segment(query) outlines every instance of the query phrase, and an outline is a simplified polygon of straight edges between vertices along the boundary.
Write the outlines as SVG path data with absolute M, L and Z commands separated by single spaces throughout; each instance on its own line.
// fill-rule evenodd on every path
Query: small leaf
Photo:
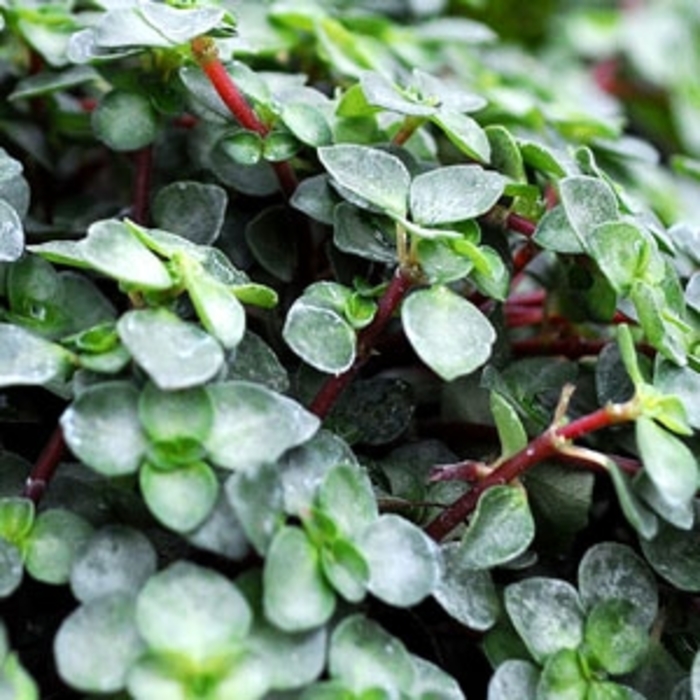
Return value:
M 171 565 L 151 578 L 138 595 L 136 606 L 136 623 L 140 632 L 153 651 L 164 653 L 180 654 L 195 665 L 229 650 L 231 644 L 241 640 L 246 636 L 251 626 L 252 616 L 249 606 L 237 588 L 221 574 L 188 562 L 180 561 Z
M 389 218 L 367 212 L 345 201 L 335 206 L 333 219 L 334 229 L 334 243 L 340 250 L 366 259 L 389 264 L 396 262 L 396 248 L 394 240 L 394 233 L 395 225 Z
M 581 254 L 585 252 L 585 248 L 569 220 L 563 206 L 558 205 L 545 212 L 539 221 L 533 239 L 535 243 L 545 249 L 560 253 Z
M 60 346 L 43 339 L 19 326 L 0 323 L 0 386 L 27 385 L 45 385 L 55 381 L 65 381 L 74 366 L 73 355 Z
M 34 502 L 28 498 L 22 497 L 5 497 L 0 500 L 0 537 L 10 543 L 18 545 L 22 545 L 34 526 L 36 515 L 36 508 Z
M 558 651 L 547 659 L 538 683 L 536 695 L 537 700 L 588 700 L 588 682 L 578 653 L 574 649 L 565 648 Z
M 569 584 L 561 580 L 539 577 L 533 577 L 506 587 L 504 601 L 509 616 L 520 636 L 535 659 L 540 662 L 563 650 L 575 650 L 583 640 L 584 618 L 580 600 L 577 591 Z
M 441 571 L 441 559 L 439 550 L 433 541 L 411 522 L 397 515 L 386 514 L 381 516 L 367 527 L 357 543 L 360 551 L 368 561 L 370 572 L 369 591 L 385 602 L 398 607 L 409 607 L 419 602 L 431 593 L 438 583 Z
M 314 435 L 321 421 L 294 401 L 257 384 L 239 381 L 218 383 L 207 388 L 214 405 L 215 412 L 214 423 L 205 443 L 212 460 L 218 465 L 228 469 L 253 469 L 266 462 L 273 462 L 287 450 L 303 443 Z M 274 442 L 269 437 L 274 435 Z
M 647 508 L 634 491 L 629 477 L 611 460 L 606 462 L 606 467 L 610 473 L 620 506 L 627 520 L 642 537 L 646 540 L 654 538 L 658 532 L 659 521 L 655 514 Z
M 321 625 L 327 621 L 333 613 L 336 603 L 335 594 L 323 575 L 319 556 L 315 548 L 304 532 L 296 527 L 286 527 L 277 533 L 270 546 L 265 561 L 263 576 L 264 584 L 264 608 L 266 617 L 276 626 L 286 631 L 293 632 L 308 630 Z
M 526 447 L 528 441 L 527 434 L 514 407 L 499 392 L 491 391 L 490 396 L 490 407 L 496 426 L 501 444 L 501 453 L 502 457 L 508 458 Z
M 457 111 L 442 109 L 430 119 L 440 127 L 451 142 L 464 154 L 480 162 L 489 163 L 491 155 L 491 148 L 486 134 L 481 126 L 472 118 Z
M 236 163 L 245 166 L 252 166 L 260 162 L 263 155 L 264 142 L 260 134 L 246 129 L 239 129 L 226 134 L 223 138 L 218 141 L 218 148 Z
M 174 469 L 165 471 L 147 462 L 143 464 L 139 472 L 139 483 L 142 495 L 150 511 L 160 523 L 177 532 L 189 532 L 201 524 L 213 509 L 217 499 L 219 488 L 218 481 L 211 467 L 204 462 L 199 461 Z
M 163 263 L 152 253 L 132 234 L 124 223 L 114 220 L 103 220 L 92 224 L 88 230 L 88 237 L 79 243 L 81 253 L 84 260 L 97 270 L 109 276 L 142 289 L 162 290 L 169 289 L 174 283 Z
M 0 538 L 0 599 L 8 597 L 19 587 L 22 581 L 24 569 L 22 554 L 18 547 L 3 538 Z
M 488 687 L 488 700 L 512 700 L 516 698 L 520 700 L 537 700 L 537 686 L 539 679 L 539 671 L 536 666 L 528 661 L 517 659 L 510 659 L 500 664 L 491 678 Z
M 495 624 L 500 610 L 498 595 L 489 572 L 465 567 L 459 551 L 461 546 L 456 542 L 443 545 L 442 550 L 444 565 L 442 576 L 432 595 L 443 609 L 454 619 L 471 629 L 484 632 Z
M 71 592 L 80 602 L 85 603 L 103 596 L 115 593 L 136 594 L 156 570 L 156 552 L 148 539 L 140 531 L 121 525 L 108 525 L 95 532 L 76 557 L 70 573 Z
M 635 622 L 645 629 L 650 628 L 656 616 L 658 608 L 658 593 L 653 574 L 631 548 L 621 544 L 610 542 L 603 542 L 590 548 L 579 563 L 578 580 L 581 598 L 586 609 L 590 610 L 600 601 L 614 599 L 626 600 L 634 605 L 637 613 Z
M 500 174 L 486 170 L 476 165 L 456 165 L 438 168 L 417 176 L 410 185 L 410 209 L 413 220 L 426 227 L 472 219 L 488 211 L 498 200 L 503 192 L 505 180 Z
M 74 561 L 78 553 L 85 545 L 92 533 L 92 526 L 81 517 L 68 510 L 55 508 L 42 512 L 37 518 L 27 543 L 25 557 L 25 568 L 32 577 L 42 582 L 56 585 L 68 582 Z
M 182 389 L 202 384 L 216 375 L 225 361 L 221 346 L 208 334 L 192 323 L 188 323 L 164 308 L 128 311 L 117 322 L 117 330 L 122 341 L 136 361 L 146 371 L 157 386 L 164 390 Z
M 146 450 L 146 442 L 138 417 L 138 392 L 132 384 L 125 382 L 110 382 L 96 385 L 85 390 L 63 414 L 60 421 L 65 440 L 73 453 L 88 466 L 108 476 L 115 476 L 133 473 L 138 469 Z
M 410 173 L 397 157 L 378 149 L 359 145 L 342 144 L 318 149 L 318 155 L 322 163 L 337 183 L 343 188 L 348 190 L 361 199 L 387 213 L 400 217 L 405 217 L 410 183 Z
M 294 224 L 290 218 L 288 210 L 282 206 L 273 206 L 261 210 L 247 225 L 245 230 L 246 240 L 252 253 L 265 270 L 284 282 L 290 282 L 294 277 L 299 261 L 299 255 L 297 237 L 290 234 Z
M 281 119 L 289 130 L 303 143 L 315 147 L 327 146 L 333 142 L 333 134 L 326 118 L 321 110 L 311 104 L 300 102 L 284 103 L 281 114 Z
M 409 295 L 402 305 L 401 316 L 407 337 L 421 359 L 441 377 L 447 381 L 469 374 L 487 361 L 496 337 L 495 331 L 487 319 L 474 305 L 443 286 L 434 286 L 427 289 L 421 289 Z
M 614 676 L 629 673 L 639 666 L 644 659 L 649 642 L 649 636 L 647 630 L 639 626 L 636 606 L 628 600 L 620 599 L 603 599 L 589 611 L 585 624 L 584 641 L 587 651 L 603 669 Z
M 134 622 L 134 601 L 132 595 L 116 593 L 97 598 L 80 607 L 63 620 L 54 642 L 54 651 L 58 672 L 62 679 L 72 687 L 85 692 L 104 693 L 117 692 L 124 687 L 128 671 L 143 652 L 145 647 Z
M 11 262 L 19 259 L 23 253 L 25 240 L 23 226 L 20 218 L 13 206 L 3 199 L 0 199 L 0 263 L 5 262 Z
M 694 455 L 684 443 L 662 428 L 649 418 L 642 416 L 635 423 L 637 443 L 640 451 L 646 474 L 663 495 L 669 504 L 679 504 L 690 501 L 700 484 L 700 474 Z
M 368 564 L 363 556 L 352 542 L 342 537 L 337 537 L 322 546 L 320 550 L 321 565 L 325 576 L 335 590 L 347 601 L 357 603 L 364 599 L 370 575 Z
M 525 551 L 534 538 L 535 530 L 534 521 L 528 505 L 526 492 L 522 488 L 506 485 L 489 488 L 480 498 L 476 510 L 460 544 L 460 554 L 462 566 L 473 569 L 488 569 L 513 559 Z
M 687 530 L 678 529 L 661 521 L 658 534 L 652 539 L 640 539 L 642 550 L 647 560 L 658 574 L 673 584 L 677 589 L 696 593 L 700 592 L 700 518 L 697 514 L 698 508 L 696 504 L 695 522 L 693 529 Z
M 283 331 L 283 337 L 292 350 L 306 362 L 320 371 L 333 374 L 339 374 L 349 369 L 355 360 L 356 352 L 356 333 L 350 324 L 336 312 L 300 297 L 295 301 L 287 314 Z
M 226 191 L 218 185 L 189 181 L 177 181 L 169 184 L 159 190 L 152 204 L 152 215 L 157 227 L 178 234 L 194 243 L 208 245 L 213 243 L 218 237 L 222 227 L 228 199 Z
M 378 518 L 378 509 L 371 483 L 368 476 L 359 468 L 353 465 L 339 464 L 326 473 L 318 492 L 318 504 L 334 521 L 342 533 L 349 537 L 355 537 Z
M 282 485 L 277 464 L 268 463 L 251 472 L 244 471 L 234 474 L 226 481 L 225 488 L 226 496 L 241 524 L 249 541 L 260 555 L 264 556 L 272 540 L 285 521 Z
M 607 183 L 600 179 L 588 176 L 570 176 L 561 180 L 559 186 L 561 202 L 567 217 L 585 250 L 588 244 L 588 237 L 598 225 L 617 220 L 619 216 L 617 200 L 613 191 Z
M 146 147 L 154 141 L 157 133 L 157 119 L 150 102 L 147 98 L 139 94 L 117 90 L 113 90 L 103 98 L 92 114 L 92 127 L 98 139 L 111 149 L 117 151 L 132 151 Z
M 375 622 L 360 615 L 353 615 L 340 622 L 334 630 L 331 638 L 328 664 L 331 677 L 341 679 L 343 683 L 357 694 L 370 688 L 383 688 L 393 695 L 402 690 L 408 690 L 413 684 L 415 671 L 410 656 L 401 641 L 391 636 Z

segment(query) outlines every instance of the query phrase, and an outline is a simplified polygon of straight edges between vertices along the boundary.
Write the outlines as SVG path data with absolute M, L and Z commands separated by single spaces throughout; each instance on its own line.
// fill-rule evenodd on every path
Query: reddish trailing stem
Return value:
M 227 71 L 220 59 L 215 43 L 210 37 L 200 36 L 191 41 L 191 47 L 193 55 L 214 88 L 236 120 L 245 128 L 255 132 L 264 137 L 269 133 L 270 129 L 265 123 L 261 121 Z M 279 162 L 272 164 L 278 178 L 280 186 L 286 197 L 291 197 L 298 185 L 298 181 L 294 172 L 288 162 Z
M 520 215 L 513 213 L 509 213 L 505 222 L 506 226 L 511 230 L 524 235 L 529 238 L 534 235 L 537 227 L 537 223 Z
M 372 323 L 360 332 L 358 337 L 356 358 L 353 364 L 347 371 L 327 379 L 309 406 L 309 410 L 320 418 L 325 418 L 335 404 L 340 395 L 349 384 L 366 361 L 370 355 L 378 337 L 384 330 L 398 307 L 413 283 L 413 279 L 409 271 L 399 267 L 396 271 L 385 291 L 378 303 L 378 308 Z
M 31 499 L 36 505 L 41 500 L 48 484 L 52 478 L 65 450 L 65 445 L 61 429 L 58 425 L 52 434 L 33 467 L 23 489 L 23 497 Z
M 630 404 L 609 405 L 558 428 L 550 428 L 530 442 L 527 446 L 492 471 L 469 491 L 448 507 L 426 527 L 426 532 L 437 541 L 441 540 L 464 521 L 474 510 L 482 493 L 494 486 L 509 483 L 520 476 L 533 466 L 556 455 L 567 443 L 595 431 L 634 419 L 637 414 L 635 407 Z

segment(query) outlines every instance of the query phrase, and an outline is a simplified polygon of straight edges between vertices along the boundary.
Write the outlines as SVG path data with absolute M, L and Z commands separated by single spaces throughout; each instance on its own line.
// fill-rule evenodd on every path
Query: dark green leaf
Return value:
M 287 282 L 291 281 L 299 264 L 297 239 L 292 222 L 286 207 L 277 206 L 264 209 L 246 225 L 246 240 L 251 251 L 263 268 L 282 281 Z
M 383 263 L 394 263 L 397 258 L 394 238 L 395 234 L 395 225 L 390 219 L 364 211 L 346 202 L 335 205 L 333 221 L 334 229 L 334 243 L 342 251 L 367 259 Z
M 119 151 L 134 151 L 150 145 L 155 139 L 157 132 L 157 119 L 150 102 L 146 97 L 135 93 L 113 90 L 104 97 L 92 115 L 92 127 L 97 137 L 112 150 Z

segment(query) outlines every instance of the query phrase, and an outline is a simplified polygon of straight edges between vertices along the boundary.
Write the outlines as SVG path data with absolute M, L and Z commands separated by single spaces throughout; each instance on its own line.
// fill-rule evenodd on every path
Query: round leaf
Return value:
M 634 604 L 624 599 L 604 599 L 595 605 L 588 614 L 585 627 L 584 638 L 587 650 L 606 671 L 613 675 L 620 675 L 631 672 L 640 665 L 646 654 L 649 642 L 649 636 L 647 630 L 637 624 L 638 613 Z
M 249 606 L 237 588 L 218 572 L 182 561 L 171 565 L 150 579 L 137 597 L 136 620 L 139 630 L 151 648 L 156 652 L 180 654 L 196 665 L 229 650 L 231 646 L 245 637 L 251 625 L 252 616 Z
M 112 150 L 119 151 L 130 151 L 144 148 L 153 142 L 157 133 L 157 119 L 149 100 L 141 95 L 117 90 L 113 90 L 104 97 L 92 114 L 92 127 L 97 137 Z
M 223 382 L 207 388 L 215 406 L 214 423 L 205 443 L 211 458 L 217 465 L 230 469 L 252 469 L 266 462 L 273 462 L 287 450 L 301 444 L 313 436 L 319 425 L 319 420 L 294 401 L 256 384 L 245 382 Z
M 226 191 L 217 185 L 192 181 L 177 181 L 169 184 L 159 190 L 152 204 L 153 218 L 158 228 L 178 234 L 190 241 L 197 244 L 209 245 L 217 239 L 223 225 L 228 198 Z
M 357 466 L 345 464 L 340 464 L 332 469 L 326 474 L 318 494 L 318 502 L 320 506 L 334 521 L 342 533 L 350 537 L 356 536 L 378 518 L 377 504 L 369 477 Z
M 157 290 L 169 289 L 174 283 L 162 262 L 135 237 L 124 223 L 114 220 L 103 220 L 92 224 L 88 230 L 88 237 L 79 243 L 80 252 L 85 262 L 104 274 L 139 288 Z
M 165 390 L 181 389 L 202 384 L 216 375 L 224 363 L 224 353 L 218 342 L 194 324 L 183 321 L 173 313 L 163 308 L 129 311 L 122 316 L 117 324 L 117 330 L 122 341 L 137 362 L 141 365 L 158 387 Z
M 214 508 L 217 499 L 219 488 L 218 480 L 210 466 L 203 462 L 196 462 L 167 471 L 162 470 L 147 462 L 139 470 L 139 481 L 141 492 L 150 511 L 161 524 L 177 532 L 189 532 L 201 524 Z
M 333 140 L 333 135 L 330 127 L 322 111 L 310 104 L 301 102 L 284 104 L 280 118 L 297 139 L 308 145 L 316 147 L 329 145 Z
M 370 688 L 383 688 L 393 694 L 411 687 L 414 680 L 414 670 L 410 655 L 400 641 L 390 635 L 375 622 L 359 614 L 344 619 L 335 629 L 331 638 L 328 664 L 331 677 L 341 679 L 345 685 L 357 693 Z
M 495 586 L 488 571 L 473 570 L 464 566 L 458 543 L 450 543 L 442 547 L 444 564 L 442 576 L 432 595 L 450 616 L 471 629 L 485 631 L 494 625 L 498 617 L 500 606 Z
M 0 500 L 0 537 L 8 542 L 13 544 L 22 545 L 34 526 L 36 515 L 36 508 L 34 502 L 28 498 L 22 497 L 5 497 Z
M 577 652 L 571 649 L 561 649 L 548 658 L 538 683 L 536 696 L 537 700 L 588 700 L 588 682 L 580 659 Z
M 567 217 L 575 232 L 585 249 L 587 245 L 587 237 L 598 225 L 617 220 L 619 216 L 617 200 L 611 187 L 604 181 L 594 177 L 576 175 L 562 179 L 559 184 L 560 198 Z
M 24 568 L 22 554 L 18 548 L 13 544 L 0 537 L 0 599 L 7 597 L 13 593 L 20 585 L 22 581 Z
M 66 443 L 78 458 L 93 469 L 108 476 L 115 476 L 133 473 L 138 469 L 146 450 L 146 442 L 138 417 L 138 392 L 132 384 L 124 382 L 110 382 L 96 385 L 85 390 L 63 414 L 60 421 Z
M 202 442 L 210 431 L 214 418 L 214 410 L 210 396 L 201 386 L 175 391 L 162 391 L 155 385 L 150 383 L 145 386 L 139 398 L 138 409 L 139 417 L 145 431 L 151 440 L 166 442 L 186 438 Z
M 64 584 L 69 580 L 71 569 L 77 554 L 84 547 L 92 532 L 92 526 L 81 517 L 69 511 L 61 509 L 51 509 L 41 513 L 37 518 L 27 543 L 25 558 L 26 571 L 39 581 L 54 584 Z
M 140 531 L 121 525 L 108 525 L 94 533 L 76 557 L 70 573 L 70 583 L 73 594 L 79 601 L 85 603 L 105 595 L 116 593 L 136 594 L 156 569 L 156 553 L 149 540 Z
M 679 589 L 696 593 L 700 592 L 700 517 L 696 514 L 694 527 L 690 530 L 681 530 L 661 522 L 658 534 L 652 540 L 639 539 L 644 555 L 655 571 Z
M 134 622 L 134 600 L 130 595 L 119 593 L 100 597 L 80 607 L 63 621 L 54 642 L 54 651 L 58 673 L 72 687 L 86 692 L 105 693 L 116 692 L 123 688 L 128 671 L 145 649 Z
M 333 587 L 342 597 L 351 602 L 358 602 L 364 599 L 369 578 L 369 569 L 367 563 L 362 555 L 351 541 L 338 537 L 323 546 L 320 552 L 322 568 L 326 577 Z
M 56 380 L 61 381 L 65 380 L 73 368 L 73 356 L 61 347 L 45 340 L 19 326 L 0 323 L 0 386 L 27 385 L 44 385 Z
M 402 305 L 401 316 L 404 328 L 409 341 L 421 359 L 442 378 L 447 381 L 469 374 L 486 362 L 491 354 L 491 349 L 496 337 L 493 327 L 483 314 L 471 303 L 443 286 L 436 286 L 419 290 L 409 295 Z
M 520 700 L 537 700 L 537 685 L 539 678 L 539 672 L 536 666 L 528 661 L 517 659 L 510 659 L 499 665 L 489 683 L 487 700 L 512 700 L 516 698 Z
M 356 334 L 352 326 L 334 311 L 306 300 L 302 297 L 293 304 L 287 315 L 283 331 L 283 338 L 296 354 L 313 367 L 324 373 L 339 374 L 351 368 L 356 356 Z
M 653 574 L 642 560 L 627 546 L 611 542 L 605 542 L 593 546 L 586 553 L 579 564 L 578 581 L 581 598 L 586 609 L 590 610 L 600 601 L 614 599 L 626 600 L 633 604 L 637 611 L 636 623 L 647 630 L 656 618 L 658 607 L 658 594 Z
M 24 232 L 21 220 L 17 212 L 12 205 L 3 199 L 0 199 L 0 262 L 12 262 L 20 258 L 24 249 Z
M 388 514 L 380 517 L 367 528 L 358 541 L 358 548 L 367 560 L 370 570 L 369 591 L 385 602 L 398 607 L 409 607 L 419 602 L 433 591 L 438 583 L 441 572 L 441 561 L 440 552 L 435 543 L 416 526 L 398 515 Z
M 264 608 L 266 617 L 277 627 L 290 632 L 304 631 L 320 626 L 330 618 L 335 609 L 336 599 L 332 589 L 324 577 L 317 551 L 304 532 L 296 527 L 286 527 L 278 532 L 271 544 L 266 557 L 263 576 L 264 590 Z
M 684 443 L 649 418 L 642 416 L 635 423 L 637 443 L 640 451 L 646 474 L 663 496 L 670 505 L 686 503 L 691 500 L 700 483 L 700 472 L 694 455 Z
M 410 192 L 410 209 L 413 220 L 424 226 L 432 226 L 472 219 L 488 211 L 498 200 L 503 192 L 506 181 L 500 174 L 485 170 L 477 165 L 455 165 L 435 169 L 417 176 L 412 182 Z
M 476 510 L 462 539 L 460 547 L 460 556 L 464 567 L 474 569 L 488 569 L 513 559 L 525 551 L 532 541 L 535 533 L 535 523 L 528 504 L 527 494 L 523 488 L 505 485 L 488 489 L 480 498 Z
M 383 211 L 401 217 L 405 217 L 410 183 L 410 174 L 402 162 L 397 157 L 376 148 L 351 144 L 332 145 L 318 149 L 319 158 L 336 183 L 369 204 L 373 205 Z
M 577 648 L 583 639 L 583 612 L 578 594 L 570 584 L 560 580 L 538 577 L 532 577 L 521 582 L 509 585 L 505 590 L 504 603 L 509 616 L 520 636 L 535 659 L 541 662 L 561 650 Z
M 274 536 L 284 522 L 283 492 L 278 467 L 273 463 L 269 463 L 252 472 L 240 472 L 231 476 L 226 482 L 225 493 L 250 542 L 261 556 L 265 554 Z

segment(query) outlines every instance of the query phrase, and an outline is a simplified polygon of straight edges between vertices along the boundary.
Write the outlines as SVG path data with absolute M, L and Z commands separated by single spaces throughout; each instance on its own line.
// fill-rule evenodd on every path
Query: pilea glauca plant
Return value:
M 700 422 L 700 108 L 698 104 L 700 13 L 696 2 L 626 3 L 602 11 L 597 3 L 546 2 L 511 24 L 527 12 L 513 2 L 209 0 L 0 0 L 0 426 L 0 697 L 165 700 L 514 700 L 700 700 L 700 473 L 697 459 Z M 684 56 L 682 70 L 664 54 L 669 43 Z

